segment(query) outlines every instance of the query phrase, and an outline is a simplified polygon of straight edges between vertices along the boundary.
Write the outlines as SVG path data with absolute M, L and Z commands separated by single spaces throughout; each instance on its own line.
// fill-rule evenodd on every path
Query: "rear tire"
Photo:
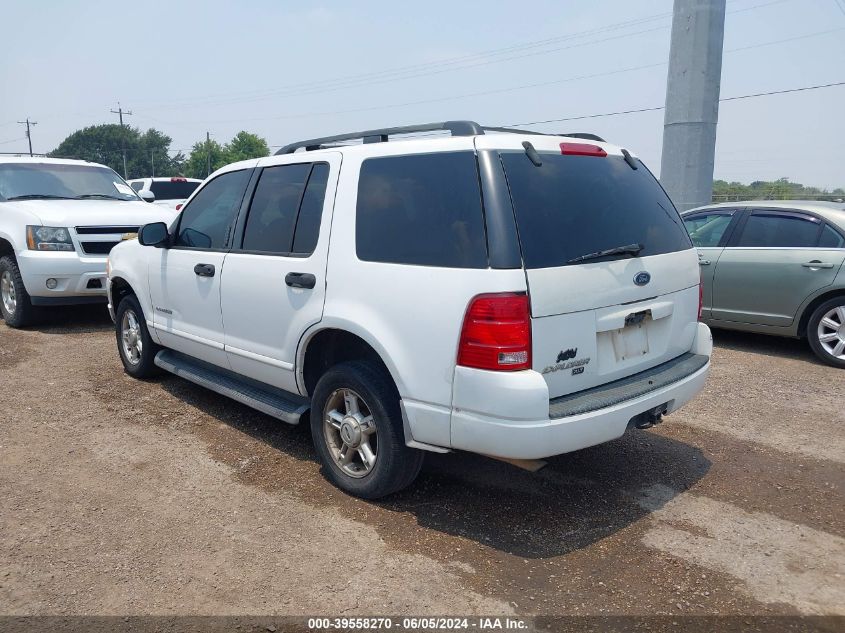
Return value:
M 128 295 L 121 300 L 116 311 L 115 326 L 118 351 L 126 373 L 135 378 L 141 379 L 150 378 L 160 374 L 161 370 L 154 364 L 155 356 L 161 348 L 156 344 L 151 339 L 141 307 L 135 295 Z
M 366 499 L 378 499 L 403 489 L 412 483 L 420 471 L 424 457 L 424 452 L 406 447 L 398 393 L 389 375 L 375 363 L 368 361 L 352 361 L 335 365 L 320 378 L 313 393 L 310 421 L 313 441 L 325 475 L 334 485 L 352 495 Z
M 35 309 L 32 305 L 30 297 L 25 288 L 16 260 L 9 256 L 5 256 L 0 259 L 0 313 L 8 326 L 15 328 L 22 328 L 32 324 L 35 320 Z
M 820 360 L 829 365 L 840 368 L 845 368 L 845 295 L 828 300 L 815 309 L 808 322 L 806 333 L 810 347 Z

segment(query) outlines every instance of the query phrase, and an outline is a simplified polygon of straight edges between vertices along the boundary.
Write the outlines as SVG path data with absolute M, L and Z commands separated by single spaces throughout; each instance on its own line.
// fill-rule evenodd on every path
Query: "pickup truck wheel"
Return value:
M 160 370 L 154 363 L 155 356 L 160 349 L 152 340 L 149 334 L 140 304 L 134 295 L 130 295 L 123 298 L 119 304 L 116 314 L 116 337 L 119 354 L 125 370 L 130 376 L 137 378 L 149 378 L 159 374 Z
M 845 368 L 845 297 L 836 297 L 817 307 L 809 319 L 807 330 L 808 341 L 812 350 L 823 362 L 836 367 Z
M 378 499 L 409 486 L 419 473 L 424 456 L 424 452 L 406 447 L 398 394 L 390 378 L 377 364 L 366 361 L 353 361 L 339 364 L 328 371 L 317 383 L 312 400 L 311 428 L 313 440 L 325 474 L 330 481 L 346 492 L 365 499 Z
M 8 326 L 16 328 L 26 327 L 34 321 L 35 311 L 31 303 L 30 297 L 24 286 L 17 263 L 12 257 L 6 256 L 0 258 L 0 313 Z

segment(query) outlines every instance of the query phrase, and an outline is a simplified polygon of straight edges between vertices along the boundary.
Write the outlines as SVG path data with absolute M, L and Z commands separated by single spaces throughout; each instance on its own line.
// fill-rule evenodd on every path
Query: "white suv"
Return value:
M 136 233 L 141 224 L 174 218 L 174 212 L 145 204 L 118 174 L 106 166 L 83 161 L 42 158 L 0 158 L 0 311 L 8 326 L 22 327 L 31 323 L 38 307 L 106 301 L 106 259 L 111 248 L 127 235 Z
M 155 204 L 168 207 L 178 211 L 203 181 L 199 179 L 180 177 L 154 177 L 127 180 L 128 184 L 145 199 Z
M 138 241 L 123 243 L 111 253 L 109 287 L 119 352 L 127 373 L 140 379 L 162 368 L 295 425 L 308 411 L 313 440 L 329 480 L 361 498 L 377 498 L 401 489 L 417 476 L 425 451 L 465 450 L 506 459 L 539 459 L 616 439 L 632 427 L 646 428 L 689 401 L 705 385 L 712 345 L 709 329 L 698 321 L 701 297 L 698 258 L 678 213 L 650 171 L 627 151 L 586 135 L 567 137 L 494 130 L 466 120 L 313 139 L 285 147 L 274 156 L 232 164 L 214 173 L 188 202 L 170 231 L 163 223 L 142 227 Z M 452 134 L 387 142 L 390 136 L 441 129 Z M 336 145 L 357 137 L 363 144 Z

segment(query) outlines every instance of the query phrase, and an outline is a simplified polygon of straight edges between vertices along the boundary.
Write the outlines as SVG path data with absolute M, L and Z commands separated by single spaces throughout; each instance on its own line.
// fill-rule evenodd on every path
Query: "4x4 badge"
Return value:
M 636 285 L 641 286 L 647 285 L 651 281 L 651 276 L 648 272 L 642 271 L 634 276 L 633 280 Z
M 571 348 L 564 351 L 562 350 L 558 355 L 556 361 L 558 363 L 574 358 L 577 354 L 577 348 Z

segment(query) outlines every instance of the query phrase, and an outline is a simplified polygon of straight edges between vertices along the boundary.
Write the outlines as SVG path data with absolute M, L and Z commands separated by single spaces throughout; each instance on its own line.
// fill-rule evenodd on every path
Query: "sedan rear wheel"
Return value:
M 815 310 L 808 324 L 807 335 L 811 347 L 818 357 L 826 363 L 838 367 L 845 368 L 845 297 L 838 297 L 824 303 Z

